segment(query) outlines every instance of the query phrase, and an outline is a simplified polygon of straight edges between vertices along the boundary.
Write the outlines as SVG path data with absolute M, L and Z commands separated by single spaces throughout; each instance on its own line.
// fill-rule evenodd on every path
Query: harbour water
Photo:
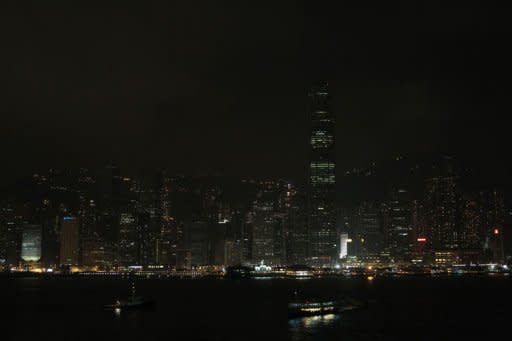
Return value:
M 242 280 L 208 279 L 172 280 L 145 279 L 137 281 L 137 293 L 153 297 L 157 302 L 153 311 L 116 311 L 103 310 L 103 305 L 120 296 L 128 296 L 130 288 L 129 279 L 97 278 L 0 278 L 0 296 L 3 310 L 2 333 L 9 340 L 38 340 L 42 338 L 56 340 L 295 340 L 429 340 L 490 339 L 506 333 L 512 316 L 512 278 L 487 276 L 489 277 L 466 277 L 376 278 L 370 281 L 365 278 L 351 279 L 312 279 L 302 280 L 282 279 Z M 368 303 L 364 308 L 334 315 L 287 319 L 287 304 L 297 289 L 304 297 L 331 298 L 351 297 Z

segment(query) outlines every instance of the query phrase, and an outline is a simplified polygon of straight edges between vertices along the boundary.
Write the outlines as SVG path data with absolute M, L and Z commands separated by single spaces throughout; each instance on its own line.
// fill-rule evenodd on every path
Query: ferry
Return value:
M 288 303 L 288 314 L 289 318 L 333 314 L 337 314 L 346 311 L 354 309 L 360 306 L 360 304 L 354 301 L 348 300 L 328 300 L 324 301 L 320 300 L 295 300 L 295 301 Z
M 310 302 L 304 301 L 306 302 L 292 302 L 288 304 L 288 317 L 295 317 L 310 316 L 319 315 L 334 314 L 338 312 L 341 305 L 336 301 L 322 301 Z
M 341 313 L 341 312 L 354 309 L 362 306 L 363 304 L 353 299 L 347 298 L 335 300 L 304 299 L 299 297 L 299 293 L 295 291 L 293 300 L 288 303 L 288 317 L 291 318 L 306 316 L 324 315 Z

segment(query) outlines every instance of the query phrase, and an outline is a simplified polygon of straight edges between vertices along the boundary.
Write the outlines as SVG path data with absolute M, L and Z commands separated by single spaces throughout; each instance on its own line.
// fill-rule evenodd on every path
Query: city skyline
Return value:
M 398 45 L 394 37 L 383 41 L 395 47 L 386 63 L 366 65 L 377 75 L 389 75 L 387 65 L 409 73 L 413 78 L 368 78 L 369 70 L 361 71 L 365 64 L 358 61 L 359 77 L 347 79 L 353 70 L 340 70 L 331 58 L 323 59 L 300 44 L 292 47 L 305 53 L 296 58 L 293 67 L 304 66 L 302 76 L 284 67 L 280 87 L 269 81 L 263 88 L 258 82 L 272 79 L 270 74 L 249 74 L 249 78 L 239 77 L 240 86 L 213 84 L 183 75 L 181 85 L 169 88 L 174 79 L 155 78 L 154 67 L 173 68 L 173 63 L 131 64 L 134 69 L 116 70 L 112 60 L 122 51 L 136 51 L 137 46 L 123 45 L 123 33 L 104 22 L 94 29 L 107 28 L 114 36 L 99 40 L 99 46 L 85 46 L 86 55 L 54 45 L 69 33 L 39 36 L 57 51 L 69 52 L 89 69 L 99 65 L 110 70 L 106 78 L 79 73 L 69 79 L 53 61 L 33 66 L 40 71 L 53 64 L 54 75 L 48 79 L 34 73 L 33 83 L 45 91 L 26 91 L 27 101 L 12 102 L 28 84 L 15 82 L 3 109 L 18 112 L 7 116 L 6 155 L 11 159 L 2 170 L 0 185 L 3 215 L 0 227 L 3 263 L 36 258 L 43 263 L 75 266 L 86 262 L 114 266 L 128 264 L 189 266 L 263 262 L 280 265 L 293 263 L 332 267 L 340 264 L 340 253 L 357 259 L 412 262 L 479 261 L 486 259 L 503 262 L 508 256 L 502 234 L 509 224 L 512 178 L 507 159 L 500 156 L 507 148 L 499 131 L 505 127 L 493 116 L 481 111 L 490 101 L 489 93 L 481 88 L 482 79 L 452 88 L 446 87 L 467 64 L 452 64 L 449 73 L 439 61 L 418 57 L 423 48 L 416 44 L 407 63 L 398 63 L 410 51 Z M 163 18 L 150 6 L 141 8 L 125 7 L 126 12 L 98 13 L 61 7 L 54 13 L 51 6 L 39 8 L 58 23 L 74 17 L 79 22 L 89 16 L 121 20 L 121 27 L 140 28 L 134 42 L 154 33 L 147 47 L 159 46 L 166 56 L 168 45 L 156 43 L 170 32 L 123 21 L 128 18 Z M 483 21 L 477 27 L 473 18 L 454 24 L 441 14 L 425 10 L 400 19 L 423 31 L 411 31 L 425 41 L 445 44 L 432 24 L 425 24 L 426 15 L 438 15 L 439 23 L 457 34 L 449 39 L 462 45 L 469 43 L 457 35 L 469 29 L 488 34 L 495 23 Z M 298 25 L 320 24 L 299 35 L 314 48 L 328 48 L 335 38 L 332 34 L 343 28 L 326 9 L 310 8 L 329 20 L 319 23 L 313 14 L 304 16 L 296 10 L 310 6 L 306 3 L 280 8 L 293 18 L 306 20 Z M 71 94 L 62 92 L 62 81 L 96 83 L 96 87 L 72 87 L 87 104 L 81 107 Z M 237 202 L 222 199 L 225 187 L 240 186 Z M 354 108 L 370 110 L 357 129 L 354 125 Z M 283 34 L 287 29 L 271 22 L 262 35 Z M 219 58 L 233 58 L 231 47 L 211 48 L 207 50 L 220 52 Z M 15 60 L 9 76 L 33 76 L 15 71 L 28 60 Z M 200 46 L 179 43 L 174 52 L 190 53 Z M 28 39 L 26 46 L 13 46 L 14 53 L 40 46 Z M 200 29 L 194 33 L 203 43 L 215 37 Z M 241 54 L 242 59 L 256 66 L 258 53 Z M 109 96 L 104 93 L 106 82 L 121 81 Z M 134 81 L 143 74 L 142 92 L 134 94 Z M 55 23 L 43 20 L 39 24 L 57 34 Z M 336 47 L 332 51 L 350 60 L 355 56 Z M 474 73 L 494 81 L 488 70 L 474 69 Z M 74 44 L 91 39 L 78 26 L 79 38 Z M 230 8 L 224 18 L 233 18 L 241 8 Z M 252 37 L 243 43 L 274 44 Z M 240 38 L 228 29 L 223 36 L 226 40 Z M 104 44 L 111 40 L 119 45 L 119 50 L 111 50 Z M 280 46 L 275 53 L 289 53 L 292 46 Z M 110 52 L 102 60 L 94 57 L 102 49 Z M 159 54 L 134 56 L 146 62 Z M 178 8 L 186 12 L 190 7 L 170 4 L 166 9 Z M 199 92 L 182 94 L 199 85 L 204 88 Z M 424 26 L 414 26 L 409 18 L 417 18 Z M 219 74 L 209 81 L 231 79 Z M 32 25 L 18 34 L 34 33 Z M 321 38 L 311 40 L 313 33 L 325 33 Z M 383 31 L 395 32 L 395 22 Z M 488 122 L 494 126 L 492 133 L 486 132 Z M 493 106 L 502 103 L 495 93 Z M 244 13 L 253 20 L 257 11 Z M 465 63 L 472 59 L 461 50 Z M 123 105 L 111 94 L 127 100 Z M 236 58 L 232 71 L 241 67 Z M 23 7 L 10 7 L 15 13 Z M 485 17 L 490 11 L 477 14 Z
M 106 269 L 130 266 L 163 266 L 176 269 L 200 266 L 222 266 L 265 263 L 274 266 L 305 264 L 328 268 L 358 262 L 383 265 L 387 263 L 437 265 L 495 262 L 505 263 L 511 260 L 512 242 L 510 231 L 512 211 L 505 188 L 472 181 L 472 172 L 463 167 L 456 167 L 456 160 L 444 157 L 436 161 L 428 160 L 410 165 L 403 159 L 394 159 L 391 168 L 353 169 L 340 179 L 344 187 L 349 183 L 357 188 L 359 196 L 334 200 L 334 176 L 329 174 L 330 167 L 317 167 L 318 163 L 329 162 L 328 155 L 322 152 L 304 163 L 311 168 L 308 186 L 302 188 L 285 180 L 263 180 L 213 176 L 177 176 L 157 170 L 128 178 L 119 168 L 110 166 L 95 170 L 79 169 L 74 172 L 52 169 L 47 173 L 32 174 L 28 182 L 20 183 L 9 193 L 3 192 L 0 198 L 0 261 L 4 266 L 18 264 L 26 266 L 67 266 Z M 315 125 L 315 113 L 321 113 L 320 122 L 324 122 L 327 107 L 312 106 L 312 148 L 329 146 L 332 142 L 328 136 L 329 125 Z M 389 176 L 390 169 L 395 176 Z

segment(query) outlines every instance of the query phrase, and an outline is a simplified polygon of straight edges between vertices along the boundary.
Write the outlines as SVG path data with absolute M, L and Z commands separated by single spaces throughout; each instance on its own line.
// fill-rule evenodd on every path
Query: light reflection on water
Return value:
M 290 319 L 288 322 L 289 329 L 292 339 L 299 339 L 305 334 L 315 334 L 322 330 L 323 328 L 331 325 L 338 320 L 339 320 L 340 316 L 336 314 L 329 314 L 325 315 L 321 315 Z

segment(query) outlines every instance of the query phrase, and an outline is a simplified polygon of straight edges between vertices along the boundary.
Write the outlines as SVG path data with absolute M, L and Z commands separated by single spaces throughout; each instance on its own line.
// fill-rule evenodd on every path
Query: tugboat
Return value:
M 136 309 L 149 308 L 154 305 L 154 301 L 150 299 L 139 296 L 136 295 L 135 281 L 132 281 L 131 295 L 127 299 L 121 300 L 119 299 L 114 302 L 114 304 L 106 305 L 103 307 L 106 309 L 113 309 L 117 312 L 123 309 Z
M 346 299 L 342 300 L 318 300 L 314 299 L 308 300 L 299 299 L 295 298 L 292 302 L 288 303 L 288 314 L 289 318 L 294 318 L 299 317 L 323 315 L 332 314 L 337 314 L 346 311 L 354 309 L 362 305 L 353 300 Z M 295 292 L 296 297 L 298 292 Z

